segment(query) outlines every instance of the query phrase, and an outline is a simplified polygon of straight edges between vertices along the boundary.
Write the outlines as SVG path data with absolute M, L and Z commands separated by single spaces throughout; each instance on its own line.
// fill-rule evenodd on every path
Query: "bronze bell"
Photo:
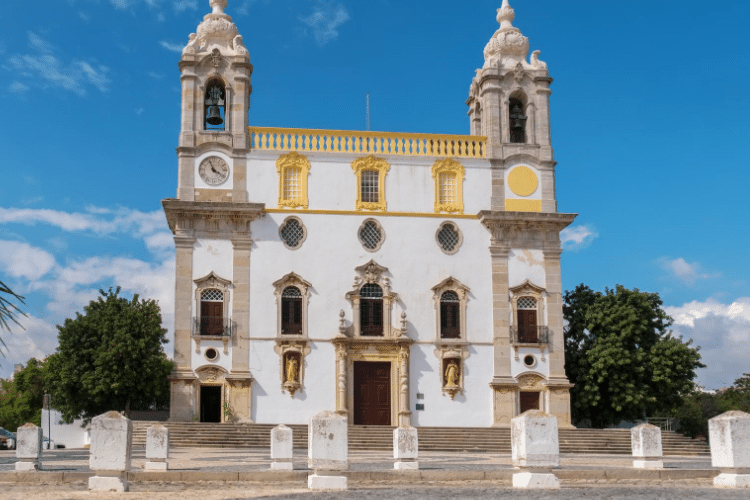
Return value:
M 223 122 L 220 111 L 219 107 L 215 105 L 211 105 L 209 109 L 208 118 L 207 116 L 206 122 L 211 125 L 216 126 L 221 125 Z

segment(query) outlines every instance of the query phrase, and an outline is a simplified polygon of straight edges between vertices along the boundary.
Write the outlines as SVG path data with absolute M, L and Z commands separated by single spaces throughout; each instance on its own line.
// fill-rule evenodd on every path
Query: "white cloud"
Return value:
M 22 93 L 28 91 L 30 88 L 26 85 L 20 82 L 16 81 L 13 81 L 9 87 L 9 91 L 15 93 Z
M 23 328 L 13 325 L 10 333 L 4 332 L 2 338 L 6 346 L 2 350 L 5 358 L 0 358 L 0 376 L 6 378 L 12 371 L 15 364 L 21 364 L 25 365 L 30 358 L 43 359 L 54 351 L 57 345 L 57 330 L 55 325 L 35 316 L 30 315 L 18 318 Z
M 18 75 L 27 78 L 27 84 L 20 82 L 13 82 L 28 88 L 31 82 L 41 82 L 73 92 L 83 97 L 86 93 L 86 85 L 90 84 L 102 92 L 106 92 L 111 81 L 108 75 L 110 69 L 102 65 L 93 66 L 85 61 L 75 60 L 67 64 L 63 62 L 54 54 L 56 51 L 53 45 L 33 32 L 28 32 L 29 45 L 34 53 L 14 55 L 7 59 L 10 67 Z M 17 86 L 17 90 L 23 87 Z
M 711 274 L 700 272 L 701 265 L 698 263 L 688 263 L 684 258 L 680 258 L 672 260 L 665 258 L 660 258 L 659 262 L 662 268 L 669 273 L 680 280 L 687 285 L 693 285 L 699 279 L 706 279 L 719 276 L 719 274 Z
M 708 367 L 698 370 L 699 383 L 709 389 L 716 389 L 731 386 L 734 380 L 750 370 L 750 297 L 737 298 L 732 304 L 723 304 L 711 298 L 703 302 L 694 301 L 678 307 L 665 307 L 665 311 L 675 320 L 673 330 L 687 339 L 694 339 L 694 344 L 701 347 L 702 362 Z
M 197 0 L 174 0 L 173 5 L 174 9 L 176 13 L 180 13 L 186 10 L 197 10 L 198 8 Z
M 332 41 L 338 38 L 339 34 L 338 28 L 349 19 L 349 14 L 345 7 L 341 4 L 336 4 L 332 1 L 328 1 L 318 0 L 312 14 L 306 17 L 300 19 L 305 25 L 312 29 L 314 38 L 319 46 L 323 46 Z
M 163 73 L 159 73 L 152 71 L 147 73 L 148 76 L 154 79 L 160 80 L 164 78 L 164 74 Z
M 242 15 L 248 15 L 251 7 L 260 0 L 243 0 L 241 4 L 238 7 L 233 1 L 233 8 L 236 13 Z M 269 0 L 263 0 L 264 3 L 269 3 Z
M 174 52 L 181 53 L 184 47 L 184 45 L 179 44 L 162 40 L 163 41 L 159 41 L 159 45 L 165 49 Z
M 27 243 L 15 241 L 0 240 L 0 266 L 9 276 L 17 278 L 25 278 L 31 280 L 35 280 L 41 278 L 53 269 L 56 263 L 53 255 L 41 249 L 33 247 Z
M 587 247 L 594 239 L 598 237 L 598 233 L 592 227 L 583 225 L 568 227 L 562 230 L 560 235 L 563 248 L 570 250 L 578 250 Z

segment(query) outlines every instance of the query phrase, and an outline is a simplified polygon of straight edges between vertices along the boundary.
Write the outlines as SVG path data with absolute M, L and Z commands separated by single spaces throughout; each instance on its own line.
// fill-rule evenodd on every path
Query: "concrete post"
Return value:
M 551 473 L 551 469 L 559 466 L 559 447 L 557 418 L 538 410 L 530 410 L 511 420 L 512 464 L 521 470 L 513 475 L 513 488 L 536 489 L 559 489 L 560 485 L 556 475 Z
M 399 470 L 419 470 L 418 455 L 418 432 L 416 428 L 412 427 L 405 427 L 403 428 L 398 428 L 393 431 L 394 460 L 394 469 Z
M 132 422 L 118 412 L 112 411 L 93 418 L 91 425 L 91 441 L 89 466 L 97 475 L 89 478 L 89 490 L 96 491 L 110 491 L 123 492 L 129 489 L 125 475 L 130 470 L 131 462 L 132 434 Z
M 722 473 L 714 478 L 714 486 L 721 488 L 750 488 L 750 414 L 739 411 L 730 411 L 709 420 L 709 439 L 713 466 L 720 469 Z
M 42 447 L 42 429 L 31 423 L 27 423 L 17 429 L 16 444 L 16 456 L 18 460 L 15 465 L 15 471 L 35 471 L 39 469 L 41 465 Z
M 308 477 L 308 487 L 312 490 L 348 490 L 347 479 L 341 472 L 348 470 L 348 417 L 334 412 L 322 412 L 312 418 L 308 429 L 308 467 L 313 469 L 314 473 Z
M 163 425 L 157 424 L 147 427 L 146 454 L 147 461 L 144 465 L 144 469 L 148 471 L 164 471 L 168 470 L 168 465 L 167 460 L 169 457 L 169 429 Z
M 271 432 L 271 458 L 273 461 L 271 465 L 271 470 L 293 470 L 293 433 L 292 429 L 282 424 L 273 428 Z
M 631 429 L 631 442 L 632 452 L 634 459 L 633 468 L 663 469 L 662 454 L 662 445 L 661 430 L 659 427 L 649 424 L 642 424 Z

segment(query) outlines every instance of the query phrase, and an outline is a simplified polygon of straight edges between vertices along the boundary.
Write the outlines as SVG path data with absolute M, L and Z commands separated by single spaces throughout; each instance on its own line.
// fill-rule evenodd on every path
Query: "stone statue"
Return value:
M 288 356 L 286 364 L 286 377 L 285 383 L 299 383 L 299 362 L 296 356 Z
M 445 373 L 446 387 L 459 387 L 459 371 L 457 362 L 455 360 L 451 360 L 448 364 L 446 368 Z

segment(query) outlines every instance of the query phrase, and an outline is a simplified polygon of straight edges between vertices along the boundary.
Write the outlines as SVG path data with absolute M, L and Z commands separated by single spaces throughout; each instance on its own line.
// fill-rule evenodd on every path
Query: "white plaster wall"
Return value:
M 416 340 L 435 341 L 437 333 L 436 316 L 432 287 L 452 276 L 470 289 L 467 311 L 467 340 L 478 342 L 492 342 L 491 258 L 475 258 L 487 254 L 490 233 L 476 220 L 453 220 L 463 234 L 463 245 L 455 255 L 447 255 L 436 245 L 435 234 L 441 222 L 450 218 L 373 217 L 382 225 L 386 240 L 377 252 L 367 252 L 358 241 L 357 231 L 366 216 L 295 214 L 307 228 L 307 238 L 300 249 L 290 251 L 280 241 L 278 230 L 286 215 L 268 214 L 253 222 L 252 230 L 254 243 L 251 256 L 250 297 L 251 337 L 274 337 L 277 333 L 277 307 L 272 283 L 293 271 L 312 284 L 308 310 L 308 331 L 311 338 L 333 338 L 338 332 L 338 314 L 343 308 L 349 325 L 352 320 L 352 309 L 344 294 L 352 289 L 357 267 L 373 259 L 379 264 L 388 268 L 393 292 L 399 293 L 400 299 L 393 309 L 392 326 L 398 327 L 401 312 L 406 311 L 410 337 Z
M 538 347 L 520 347 L 518 350 L 518 360 L 515 360 L 515 353 L 513 349 L 510 349 L 511 365 L 511 374 L 514 378 L 523 373 L 536 373 L 546 378 L 549 376 L 549 351 L 547 348 L 545 351 L 544 361 L 541 360 L 542 356 Z M 536 365 L 532 367 L 528 367 L 524 364 L 523 359 L 528 354 L 534 355 L 537 361 Z
M 251 341 L 250 369 L 255 379 L 252 390 L 252 420 L 257 423 L 307 424 L 312 416 L 323 411 L 335 411 L 335 380 L 334 376 L 335 352 L 333 345 L 327 342 L 312 342 L 308 344 L 311 350 L 309 354 L 305 356 L 303 388 L 292 397 L 287 392 L 281 393 L 280 362 L 279 355 L 274 351 L 275 341 Z
M 509 283 L 509 287 L 515 287 L 524 283 L 527 279 L 533 284 L 542 288 L 546 288 L 546 275 L 544 267 L 544 254 L 542 250 L 515 249 L 511 249 L 508 259 Z
M 218 239 L 197 239 L 194 247 L 193 258 L 193 279 L 198 279 L 204 277 L 213 271 L 216 275 L 224 279 L 231 281 L 233 276 L 233 247 L 231 241 Z
M 493 346 L 469 346 L 470 355 L 464 362 L 464 393 L 456 395 L 454 400 L 441 392 L 440 360 L 434 354 L 435 346 L 427 344 L 412 345 L 410 364 L 410 408 L 412 412 L 412 425 L 425 426 L 486 427 L 492 425 L 492 392 L 489 383 L 493 375 Z M 416 404 L 424 404 L 424 410 L 416 411 Z M 424 394 L 424 399 L 417 400 L 417 393 Z
M 231 340 L 228 344 L 228 354 L 224 354 L 223 342 L 220 340 L 201 340 L 199 353 L 195 353 L 195 343 L 191 338 L 191 366 L 195 369 L 204 366 L 217 366 L 229 371 L 231 367 L 231 352 L 232 354 Z M 205 357 L 205 351 L 211 347 L 215 348 L 219 354 L 218 360 L 210 361 Z
M 232 158 L 222 152 L 216 151 L 210 151 L 199 156 L 195 159 L 194 174 L 194 183 L 196 189 L 221 189 L 225 190 L 229 189 L 233 189 L 233 167 L 234 167 Z M 200 176 L 199 171 L 200 164 L 206 157 L 215 156 L 222 158 L 226 162 L 230 169 L 228 177 L 222 184 L 216 185 L 212 185 L 206 184 Z
M 56 410 L 51 411 L 51 429 L 49 420 L 50 416 L 50 411 L 42 409 L 41 418 L 41 426 L 43 430 L 43 436 L 46 438 L 51 436 L 51 440 L 57 445 L 63 445 L 67 448 L 82 448 L 86 445 L 90 444 L 89 433 L 90 425 L 82 427 L 83 421 L 79 419 L 75 420 L 70 424 L 62 423 L 62 414 Z
M 506 199 L 517 199 L 542 200 L 542 180 L 541 171 L 534 166 L 528 163 L 517 163 L 519 164 L 514 164 L 505 169 L 505 195 Z M 535 192 L 528 196 L 524 197 L 516 195 L 509 187 L 508 178 L 513 169 L 519 166 L 524 166 L 529 168 L 536 174 L 538 185 Z
M 366 155 L 333 155 L 300 152 L 312 163 L 308 179 L 309 210 L 331 210 L 350 211 L 355 210 L 356 196 L 356 176 L 350 165 L 353 161 Z M 409 212 L 430 213 L 434 212 L 434 181 L 430 170 L 437 158 L 428 158 L 376 155 L 389 161 L 390 167 L 385 179 L 387 211 L 396 212 Z M 275 163 L 281 153 L 255 152 L 248 155 L 248 199 L 252 202 L 265 203 L 267 208 L 278 208 L 279 181 Z M 458 159 L 466 171 L 463 185 L 464 199 L 464 213 L 475 214 L 481 210 L 488 209 L 491 195 L 491 176 L 488 160 Z

